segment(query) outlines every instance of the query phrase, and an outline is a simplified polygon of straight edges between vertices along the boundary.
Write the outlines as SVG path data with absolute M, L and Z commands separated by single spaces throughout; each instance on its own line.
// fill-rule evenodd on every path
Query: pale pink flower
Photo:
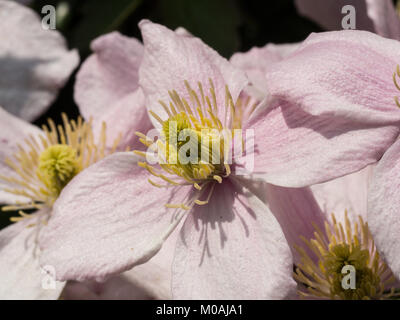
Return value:
M 326 181 L 359 169 L 377 160 L 380 156 L 375 145 L 379 143 L 382 150 L 393 141 L 397 130 L 381 129 L 387 136 L 367 131 L 350 132 L 352 127 L 342 118 L 336 118 L 329 105 L 322 105 L 320 112 L 327 111 L 323 116 L 309 114 L 294 103 L 282 103 L 278 99 L 259 105 L 241 127 L 254 130 L 256 147 L 254 173 L 242 177 L 226 167 L 206 177 L 192 178 L 185 182 L 178 176 L 163 172 L 159 166 L 152 167 L 144 162 L 143 153 L 120 152 L 108 157 L 87 169 L 74 179 L 63 190 L 54 207 L 54 214 L 42 243 L 42 263 L 54 265 L 60 280 L 75 279 L 81 281 L 92 279 L 100 280 L 122 272 L 147 261 L 156 255 L 171 232 L 182 222 L 177 242 L 172 270 L 172 290 L 174 298 L 282 298 L 292 293 L 294 284 L 291 278 L 292 256 L 288 243 L 298 243 L 300 235 L 308 235 L 312 227 L 307 221 L 321 222 L 322 214 L 315 202 L 309 200 L 312 195 L 309 189 L 292 189 Z M 189 106 L 196 102 L 196 95 L 203 108 L 207 96 L 217 108 L 215 114 L 225 126 L 231 128 L 232 121 L 224 121 L 226 85 L 229 90 L 228 101 L 236 108 L 243 107 L 237 99 L 249 83 L 244 74 L 195 37 L 182 36 L 149 21 L 143 21 L 140 25 L 144 41 L 144 52 L 139 72 L 139 81 L 154 126 L 162 132 L 162 124 L 175 113 L 167 107 L 170 101 L 184 113 L 184 98 L 193 114 L 202 117 Z M 366 151 L 366 160 L 353 155 L 359 151 Z M 156 178 L 170 185 L 160 189 Z M 300 49 L 283 60 L 292 60 Z M 140 135 L 144 144 L 151 144 L 144 135 Z M 278 72 L 272 65 L 266 76 L 273 71 Z M 292 73 L 296 75 L 297 66 L 292 66 Z M 269 82 L 269 90 L 277 87 Z M 307 66 L 300 61 L 300 69 Z
M 351 30 L 311 35 L 292 56 L 280 63 L 275 65 L 267 77 L 270 83 L 270 92 L 284 103 L 293 104 L 319 118 L 334 116 L 346 129 L 346 133 L 342 134 L 332 131 L 327 133 L 330 137 L 325 145 L 326 151 L 335 147 L 335 143 L 341 140 L 341 156 L 331 160 L 327 169 L 333 175 L 342 175 L 341 171 L 332 172 L 339 166 L 345 165 L 347 172 L 356 171 L 379 160 L 374 172 L 368 194 L 368 207 L 367 220 L 378 249 L 396 277 L 400 277 L 400 246 L 398 241 L 400 234 L 400 224 L 398 214 L 399 198 L 397 192 L 397 175 L 400 152 L 398 137 L 400 126 L 400 110 L 395 100 L 399 93 L 396 83 L 400 74 L 396 68 L 400 60 L 400 44 L 397 40 L 386 39 L 368 32 Z M 350 139 L 343 140 L 346 135 Z
M 51 120 L 48 128 L 42 130 L 8 113 L 0 107 L 0 203 L 7 205 L 1 209 L 19 211 L 19 216 L 11 218 L 14 223 L 0 231 L 0 299 L 58 299 L 66 283 L 55 281 L 55 270 L 51 265 L 39 266 L 40 251 L 39 242 L 41 237 L 46 231 L 46 225 L 52 216 L 52 207 L 60 192 L 73 176 L 99 159 L 113 151 L 113 149 L 107 151 L 105 139 L 93 139 L 92 132 L 88 123 L 68 121 L 64 115 L 64 125 L 56 127 Z M 129 275 L 129 283 L 125 287 L 128 293 L 134 294 L 138 288 L 155 298 L 163 298 L 170 297 L 170 275 L 167 271 L 171 269 L 174 247 L 166 245 L 157 259 L 134 270 Z M 27 214 L 23 211 L 37 209 L 34 213 Z M 106 131 L 104 126 L 101 136 L 106 138 Z
M 64 38 L 57 30 L 43 30 L 40 18 L 33 10 L 15 2 L 11 1 L 0 0 L 0 72 L 2 76 L 0 83 L 0 105 L 13 114 L 28 121 L 36 120 L 51 104 L 55 99 L 59 90 L 63 87 L 72 72 L 79 63 L 79 57 L 76 50 L 68 50 Z
M 342 300 L 367 299 L 389 299 L 399 295 L 395 293 L 396 288 L 400 288 L 400 283 L 378 253 L 373 238 L 366 221 L 367 215 L 367 200 L 368 188 L 372 181 L 374 166 L 368 166 L 358 172 L 320 184 L 315 185 L 311 187 L 316 198 L 326 216 L 325 228 L 315 227 L 313 232 L 308 237 L 304 237 L 301 245 L 296 248 L 300 256 L 294 276 L 299 282 L 299 297 L 309 299 L 338 299 Z M 355 267 L 355 288 L 351 290 L 343 288 L 342 283 L 344 277 L 349 274 L 347 270 L 343 275 L 342 270 L 347 264 Z M 314 223 L 309 219 L 307 223 Z

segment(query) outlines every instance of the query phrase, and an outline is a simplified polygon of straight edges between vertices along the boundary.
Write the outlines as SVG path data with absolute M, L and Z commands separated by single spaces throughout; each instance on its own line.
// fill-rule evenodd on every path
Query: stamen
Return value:
M 293 277 L 307 288 L 299 289 L 299 294 L 304 297 L 339 299 L 381 299 L 395 296 L 394 290 L 386 291 L 387 286 L 394 282 L 394 278 L 390 270 L 380 258 L 378 254 L 366 223 L 359 216 L 359 221 L 355 223 L 353 228 L 346 211 L 344 224 L 336 222 L 336 217 L 332 214 L 332 225 L 326 222 L 324 232 L 315 226 L 314 239 L 303 239 L 305 247 L 295 246 L 301 257 L 301 261 L 298 265 Z M 356 271 L 356 289 L 346 289 L 342 287 L 342 268 L 346 265 L 352 265 Z M 311 257 L 306 248 L 311 250 L 316 257 Z
M 2 211 L 20 211 L 21 217 L 13 217 L 13 221 L 19 220 L 26 215 L 21 210 L 39 209 L 45 206 L 51 207 L 61 191 L 74 176 L 97 160 L 115 151 L 121 138 L 121 134 L 114 142 L 111 151 L 106 151 L 106 127 L 103 123 L 98 146 L 94 141 L 90 122 L 86 123 L 79 117 L 77 121 L 70 121 L 63 112 L 62 117 L 63 125 L 56 126 L 53 120 L 48 119 L 48 125 L 43 125 L 43 134 L 35 137 L 31 135 L 26 139 L 24 145 L 17 145 L 18 152 L 4 162 L 14 171 L 15 176 L 0 176 L 0 179 L 14 186 L 4 190 L 15 195 L 24 197 L 28 199 L 27 203 L 20 202 L 7 206 L 2 207 Z
M 221 122 L 217 115 L 221 114 L 218 109 L 223 106 L 218 106 L 217 97 L 213 81 L 209 78 L 208 93 L 204 91 L 202 83 L 198 82 L 196 91 L 185 79 L 184 84 L 186 89 L 185 96 L 180 96 L 176 90 L 168 90 L 170 102 L 159 101 L 159 102 L 169 119 L 163 119 L 153 111 L 149 112 L 162 126 L 161 138 L 154 141 L 141 133 L 136 133 L 142 143 L 157 153 L 160 161 L 158 170 L 145 162 L 139 162 L 138 165 L 147 170 L 151 175 L 167 182 L 166 186 L 150 179 L 149 183 L 156 187 L 165 187 L 171 185 L 175 186 L 191 184 L 201 194 L 205 185 L 209 183 L 222 183 L 224 178 L 229 177 L 231 169 L 224 158 L 229 154 L 221 151 L 229 150 L 232 144 L 232 138 L 226 141 L 227 137 L 223 134 L 225 129 L 233 129 L 241 126 L 244 105 L 239 100 L 240 106 L 235 104 L 228 87 L 225 86 L 225 110 L 220 110 L 230 115 L 230 120 Z M 194 199 L 191 204 L 167 204 L 167 207 L 176 208 L 188 208 L 195 204 L 200 205 L 206 205 L 211 195 L 212 190 L 206 200 Z M 193 148 L 197 148 L 196 158 L 190 158 L 190 161 L 181 161 L 180 155 L 193 156 L 192 152 Z M 146 153 L 142 151 L 133 151 L 136 155 L 146 158 Z M 180 133 L 184 133 L 187 138 L 186 141 L 179 141 Z M 178 180 L 172 179 L 174 175 Z M 185 149 L 181 148 L 186 145 Z
M 219 183 L 221 184 L 222 182 L 222 178 L 220 176 L 214 175 L 213 178 L 215 180 Z

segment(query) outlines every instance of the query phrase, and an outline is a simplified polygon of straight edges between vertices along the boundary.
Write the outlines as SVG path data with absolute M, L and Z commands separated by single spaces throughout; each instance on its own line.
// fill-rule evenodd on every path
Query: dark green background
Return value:
M 164 25 L 172 29 L 182 26 L 216 50 L 223 56 L 228 58 L 235 52 L 248 50 L 254 46 L 264 46 L 267 42 L 282 43 L 298 42 L 306 38 L 310 32 L 322 31 L 317 25 L 297 14 L 293 0 L 160 0 L 70 0 L 66 1 L 46 0 L 37 0 L 32 3 L 31 7 L 40 14 L 43 5 L 52 5 L 56 7 L 61 1 L 69 5 L 69 14 L 63 19 L 57 19 L 57 28 L 66 38 L 70 48 L 78 48 L 82 62 L 90 53 L 89 47 L 91 40 L 100 35 L 114 30 L 118 30 L 125 35 L 140 38 L 140 33 L 137 25 L 141 19 L 146 18 Z M 79 113 L 73 99 L 73 87 L 76 71 L 71 77 L 68 83 L 60 92 L 58 98 L 45 114 L 34 123 L 40 125 L 45 124 L 50 116 L 57 122 L 60 122 L 60 112 L 66 112 L 71 118 L 76 118 Z M 0 229 L 8 224 L 11 213 L 0 212 Z

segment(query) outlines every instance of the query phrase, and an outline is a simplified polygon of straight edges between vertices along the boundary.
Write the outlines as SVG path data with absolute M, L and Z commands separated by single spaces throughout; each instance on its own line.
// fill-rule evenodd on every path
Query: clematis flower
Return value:
M 339 30 L 343 29 L 342 24 L 342 20 L 345 15 L 342 11 L 342 8 L 347 5 L 353 5 L 356 11 L 356 29 L 374 32 L 384 37 L 400 40 L 400 20 L 392 0 L 329 0 L 325 1 L 311 0 L 296 0 L 295 3 L 300 13 L 305 16 L 315 21 L 327 30 Z
M 342 300 L 357 299 L 388 299 L 398 297 L 396 289 L 400 288 L 399 284 L 390 269 L 380 256 L 377 250 L 366 220 L 367 214 L 367 192 L 372 180 L 372 174 L 375 166 L 369 166 L 360 171 L 322 184 L 318 184 L 311 187 L 312 191 L 325 215 L 326 219 L 323 228 L 315 227 L 313 232 L 306 237 L 302 237 L 302 243 L 295 248 L 300 256 L 294 275 L 299 284 L 298 296 L 307 299 L 337 299 Z M 355 288 L 351 289 L 343 287 L 343 279 L 349 271 L 341 272 L 346 265 L 354 266 L 355 278 Z M 349 280 L 344 283 L 350 285 Z M 312 220 L 307 222 L 313 224 Z
M 300 283 L 299 295 L 304 298 L 345 300 L 378 299 L 388 299 L 400 296 L 396 291 L 398 284 L 392 272 L 381 258 L 377 250 L 371 233 L 366 222 L 359 215 L 357 223 L 351 223 L 346 211 L 343 222 L 338 221 L 333 213 L 331 217 L 331 224 L 327 220 L 323 229 L 316 228 L 313 237 L 308 239 L 303 238 L 304 242 L 303 246 L 297 248 L 302 260 L 297 266 L 294 277 Z M 353 286 L 350 288 L 343 285 L 344 276 L 352 269 L 345 270 L 346 266 L 351 266 L 355 276 Z
M 278 99 L 267 104 L 247 106 L 238 98 L 248 83 L 244 74 L 195 37 L 180 36 L 162 26 L 143 20 L 140 24 L 144 43 L 144 53 L 139 72 L 139 82 L 145 96 L 150 118 L 155 127 L 154 136 L 138 133 L 142 143 L 149 148 L 148 152 L 141 151 L 116 153 L 95 164 L 74 178 L 62 191 L 54 206 L 54 212 L 43 241 L 41 263 L 53 265 L 60 280 L 76 279 L 82 281 L 90 279 L 101 280 L 130 269 L 147 261 L 156 255 L 169 235 L 177 228 L 181 231 L 177 241 L 172 273 L 172 290 L 174 298 L 284 298 L 294 290 L 294 283 L 291 279 L 292 256 L 288 243 L 299 241 L 299 235 L 309 234 L 308 218 L 317 223 L 322 221 L 322 213 L 314 208 L 304 211 L 304 205 L 312 195 L 308 188 L 292 189 L 322 182 L 362 168 L 359 158 L 347 156 L 346 151 L 356 151 L 359 147 L 343 121 L 335 121 L 334 114 L 320 117 L 307 113 L 294 104 L 282 103 Z M 243 145 L 255 140 L 254 171 L 243 176 L 238 175 L 242 158 L 234 156 L 231 163 L 225 161 L 225 154 L 211 150 L 209 141 L 220 141 L 222 129 L 254 129 L 254 139 L 244 136 Z M 219 165 L 200 163 L 193 166 L 169 160 L 164 151 L 169 150 L 169 155 L 178 154 L 182 146 L 169 145 L 169 137 L 180 135 L 179 129 L 197 137 L 201 152 L 214 156 L 219 160 Z M 363 146 L 370 152 L 368 160 L 377 160 L 377 152 L 368 150 L 378 142 L 386 141 L 379 135 L 370 134 L 371 143 Z M 241 113 L 250 107 L 248 120 L 242 121 Z M 332 132 L 338 135 L 339 139 L 331 139 Z M 213 134 L 200 129 L 215 129 Z M 286 58 L 290 59 L 296 55 L 297 50 Z M 246 155 L 252 155 L 251 150 L 246 148 Z M 170 125 L 177 127 L 169 131 Z
M 397 79 L 400 73 L 396 67 L 400 60 L 400 43 L 395 40 L 386 39 L 368 32 L 358 31 L 343 31 L 312 35 L 302 44 L 297 52 L 287 59 L 275 65 L 273 70 L 268 74 L 271 94 L 288 104 L 296 104 L 302 109 L 313 114 L 317 117 L 325 117 L 332 113 L 347 129 L 347 135 L 351 136 L 344 147 L 343 154 L 348 155 L 331 163 L 335 166 L 342 162 L 353 162 L 348 169 L 355 171 L 378 161 L 368 193 L 368 204 L 367 221 L 378 250 L 397 278 L 400 276 L 400 267 L 398 239 L 399 231 L 396 186 L 396 173 L 398 157 L 398 137 L 400 125 L 400 111 L 395 97 L 399 94 Z M 339 134 L 332 132 L 326 146 L 327 150 L 332 148 L 334 141 L 343 138 L 343 134 Z M 293 74 L 294 65 L 297 69 Z
M 79 63 L 79 57 L 76 50 L 68 51 L 65 41 L 61 34 L 56 31 L 43 29 L 40 18 L 33 10 L 13 1 L 0 0 L 0 44 L 0 71 L 2 75 L 0 82 L 0 105 L 13 114 L 28 121 L 35 120 L 48 108 L 55 99 L 59 90 L 63 87 L 72 72 Z
M 7 299 L 17 298 L 22 299 L 42 299 L 57 298 L 65 284 L 56 282 L 48 291 L 43 284 L 47 270 L 54 278 L 52 269 L 40 269 L 38 258 L 40 254 L 38 243 L 46 223 L 50 219 L 53 204 L 61 191 L 75 175 L 94 162 L 108 154 L 105 150 L 106 129 L 103 125 L 102 138 L 98 143 L 94 141 L 89 122 L 85 123 L 79 118 L 77 122 L 68 120 L 63 114 L 63 126 L 57 126 L 49 119 L 49 126 L 44 126 L 42 130 L 0 109 L 1 128 L 0 179 L 0 203 L 8 204 L 1 209 L 5 211 L 17 211 L 19 216 L 11 218 L 14 224 L 0 231 L 0 269 L 2 273 L 0 280 L 0 297 Z M 32 214 L 27 214 L 26 210 L 37 210 Z M 114 151 L 115 149 L 118 141 L 115 141 Z

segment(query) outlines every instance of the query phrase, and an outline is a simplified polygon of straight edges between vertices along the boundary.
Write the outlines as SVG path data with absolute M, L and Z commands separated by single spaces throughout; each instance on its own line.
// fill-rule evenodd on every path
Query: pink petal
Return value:
M 287 296 L 296 287 L 292 277 L 292 262 L 290 250 L 280 227 L 278 223 L 267 207 L 256 197 L 247 190 L 236 187 L 229 180 L 220 185 L 216 186 L 209 204 L 205 206 L 196 206 L 184 223 L 181 234 L 178 240 L 173 268 L 173 295 L 175 299 L 281 299 Z
M 343 29 L 342 24 L 342 19 L 347 14 L 342 14 L 342 8 L 347 5 L 353 5 L 356 11 L 356 29 L 360 30 L 375 31 L 373 22 L 367 13 L 368 7 L 365 0 L 326 0 L 322 1 L 318 0 L 295 0 L 296 6 L 300 14 L 305 16 L 317 22 L 319 25 L 327 30 L 339 30 Z M 385 2 L 380 0 L 372 0 L 372 2 Z
M 107 144 L 110 148 L 121 133 L 122 139 L 118 149 L 123 150 L 127 147 L 134 148 L 142 147 L 135 135 L 135 131 L 146 132 L 151 128 L 151 123 L 148 117 L 143 94 L 138 85 L 138 70 L 143 56 L 143 45 L 136 39 L 123 36 L 117 32 L 112 33 L 102 36 L 93 41 L 91 46 L 94 53 L 85 61 L 77 75 L 77 80 L 75 86 L 75 99 L 85 120 L 93 119 L 94 135 L 99 138 L 103 121 L 107 126 Z
M 93 41 L 91 47 L 94 53 L 84 62 L 78 73 L 75 88 L 75 99 L 84 118 L 88 120 L 91 116 L 95 119 L 100 116 L 105 112 L 112 110 L 115 103 L 126 96 L 134 92 L 138 89 L 138 71 L 143 55 L 143 45 L 136 39 L 126 37 L 117 32 L 113 32 L 102 36 Z
M 193 37 L 193 36 L 188 30 L 183 27 L 179 27 L 175 29 L 175 33 L 180 36 L 182 36 Z
M 41 130 L 27 122 L 24 121 L 12 115 L 0 107 L 0 128 L 1 126 L 0 135 L 0 175 L 19 178 L 15 173 L 6 163 L 6 159 L 13 159 L 14 153 L 18 151 L 18 144 L 23 145 L 25 139 L 32 135 L 37 137 L 41 134 Z M 0 203 L 13 203 L 16 201 L 22 201 L 26 200 L 25 198 L 13 195 L 5 191 L 4 188 L 13 188 L 12 184 L 0 179 Z
M 215 87 L 217 102 L 220 107 L 220 118 L 224 120 L 225 90 L 227 84 L 235 102 L 241 91 L 247 83 L 244 73 L 234 67 L 214 50 L 207 46 L 198 38 L 179 35 L 163 26 L 145 20 L 140 22 L 145 49 L 143 61 L 139 71 L 140 77 L 140 84 L 144 91 L 147 101 L 146 106 L 164 120 L 169 117 L 158 101 L 161 100 L 168 104 L 170 100 L 168 92 L 174 90 L 188 101 L 191 101 L 184 83 L 186 79 L 193 88 L 197 88 L 198 81 L 202 83 L 205 92 L 209 93 L 209 78 L 213 81 Z M 161 124 L 151 117 L 155 126 L 159 128 Z
M 371 181 L 374 165 L 371 165 L 359 171 L 324 183 L 311 186 L 311 188 L 322 210 L 323 210 L 329 219 L 334 212 L 336 220 L 344 222 L 345 213 L 347 210 L 349 219 L 354 223 L 358 222 L 358 216 L 361 216 L 366 222 L 367 214 L 367 191 Z
M 297 42 L 299 43 L 290 43 L 278 44 L 270 43 L 266 45 L 266 48 L 268 48 L 269 52 L 273 53 L 277 55 L 282 59 L 285 58 L 291 54 L 300 46 L 301 42 Z
M 114 103 L 112 107 L 101 114 L 99 114 L 94 118 L 93 127 L 94 135 L 99 139 L 103 124 L 104 122 L 106 125 L 107 131 L 107 146 L 112 147 L 115 141 L 121 137 L 118 147 L 118 150 L 124 151 L 128 146 L 131 150 L 138 149 L 143 149 L 144 147 L 135 132 L 147 133 L 153 127 L 146 108 L 145 107 L 145 98 L 141 89 L 139 89 L 127 95 Z
M 368 207 L 367 220 L 376 245 L 396 277 L 400 279 L 400 196 L 399 192 L 400 188 L 400 143 L 398 140 L 385 154 L 376 167 L 371 185 L 368 191 Z
M 109 276 L 117 274 L 130 269 L 134 266 L 146 262 L 160 250 L 163 243 L 186 213 L 165 207 L 165 203 L 182 203 L 192 187 L 177 187 L 161 190 L 151 185 L 147 180 L 150 176 L 148 172 L 137 165 L 138 159 L 132 152 L 116 153 L 93 165 L 74 178 L 63 191 L 54 205 L 53 215 L 41 241 L 43 252 L 41 259 L 42 264 L 50 264 L 56 267 L 58 279 L 69 280 L 74 279 L 80 281 L 91 279 L 100 281 Z
M 100 283 L 93 281 L 89 281 L 81 283 L 77 282 L 68 282 L 66 288 L 63 293 L 63 298 L 68 300 L 77 299 L 127 300 L 148 299 L 171 299 L 171 270 L 175 247 L 178 234 L 178 230 L 175 230 L 165 242 L 160 252 L 147 262 L 121 274 L 107 279 L 104 283 Z
M 245 71 L 250 81 L 250 87 L 246 89 L 251 95 L 260 100 L 264 99 L 268 93 L 268 83 L 266 79 L 266 73 L 273 64 L 281 60 L 288 55 L 298 47 L 298 44 L 284 44 L 280 45 L 268 44 L 263 47 L 254 47 L 248 51 L 235 53 L 230 59 L 231 64 Z
M 326 217 L 320 208 L 310 188 L 286 188 L 249 180 L 242 177 L 236 177 L 238 181 L 256 195 L 269 209 L 279 223 L 292 251 L 295 264 L 299 258 L 295 246 L 304 247 L 304 243 L 301 237 L 308 239 L 312 238 L 315 231 L 315 226 L 323 228 Z
M 368 32 L 348 30 L 344 31 L 314 34 L 305 41 L 296 52 L 283 61 L 273 66 L 267 76 L 270 86 L 270 91 L 274 96 L 290 103 L 299 105 L 302 109 L 314 115 L 333 115 L 359 122 L 369 123 L 375 125 L 384 125 L 398 122 L 400 118 L 400 111 L 394 102 L 394 97 L 400 94 L 394 85 L 392 76 L 400 59 L 400 42 L 383 38 Z
M 248 88 L 249 93 L 257 98 L 262 99 L 267 95 L 267 90 L 268 84 L 265 76 L 266 72 L 271 66 L 273 64 L 281 60 L 281 56 L 277 53 L 270 51 L 268 45 L 263 47 L 254 47 L 247 52 L 241 53 L 243 52 L 235 53 L 230 59 L 230 61 L 234 66 L 239 68 L 246 72 L 250 82 L 250 88 Z
M 382 0 L 378 1 L 374 0 L 365 0 L 367 4 L 367 8 L 368 15 L 374 23 L 375 31 L 376 33 L 385 37 L 400 40 L 400 19 L 393 3 L 391 0 Z
M 61 34 L 57 31 L 42 29 L 41 18 L 32 10 L 12 1 L 0 1 L 0 40 L 0 72 L 3 78 L 0 82 L 0 105 L 12 113 L 26 120 L 33 120 L 40 116 L 55 99 L 60 88 L 62 88 L 79 61 L 78 53 L 74 50 L 68 51 L 65 41 Z
M 55 275 L 48 274 L 43 270 L 52 271 L 48 268 L 41 269 L 39 262 L 40 251 L 38 247 L 38 240 L 39 232 L 43 228 L 42 221 L 43 216 L 49 213 L 45 211 L 33 214 L 31 218 L 15 223 L 0 231 L 0 299 L 27 299 L 31 300 L 44 299 L 58 299 L 65 283 L 57 282 L 51 277 Z M 36 226 L 28 227 L 32 224 L 36 224 Z
M 398 125 L 374 127 L 343 118 L 331 116 L 313 116 L 303 111 L 294 104 L 284 104 L 277 107 L 273 106 L 269 109 L 261 109 L 260 113 L 251 120 L 247 127 L 253 129 L 255 134 L 254 171 L 252 175 L 254 179 L 260 179 L 272 184 L 288 187 L 301 187 L 323 182 L 357 171 L 368 165 L 377 161 L 385 151 L 395 140 L 398 134 Z

